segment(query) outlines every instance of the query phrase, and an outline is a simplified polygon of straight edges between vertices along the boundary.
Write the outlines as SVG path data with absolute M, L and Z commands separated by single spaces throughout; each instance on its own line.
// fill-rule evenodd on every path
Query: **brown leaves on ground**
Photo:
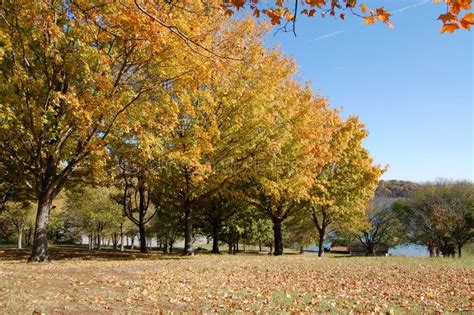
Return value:
M 27 264 L 22 261 L 0 261 L 0 308 L 6 313 L 24 313 L 41 312 L 48 313 L 137 312 L 156 313 L 162 310 L 193 311 L 258 311 L 325 312 L 333 310 L 344 312 L 381 312 L 412 313 L 446 311 L 473 311 L 472 297 L 474 273 L 472 268 L 457 267 L 435 263 L 433 259 L 413 258 L 364 258 L 352 257 L 320 259 L 311 254 L 278 257 L 250 255 L 223 256 L 200 255 L 189 258 L 152 254 L 146 259 L 114 261 L 94 260 L 70 260 L 58 261 L 48 264 Z

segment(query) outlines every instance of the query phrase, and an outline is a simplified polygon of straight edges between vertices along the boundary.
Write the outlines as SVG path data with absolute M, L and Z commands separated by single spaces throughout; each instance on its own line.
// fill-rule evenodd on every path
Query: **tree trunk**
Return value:
M 32 230 L 31 228 L 28 229 L 27 240 L 27 246 L 31 246 L 31 242 Z
M 274 241 L 274 251 L 273 255 L 278 256 L 283 254 L 283 250 L 282 229 L 282 223 L 281 219 L 277 218 L 274 218 L 273 221 Z
M 131 250 L 134 250 L 134 244 L 135 236 L 134 234 L 131 238 Z
M 184 234 L 185 238 L 184 243 L 184 255 L 192 255 L 194 254 L 193 249 L 193 242 L 192 235 L 193 231 L 192 218 L 192 210 L 191 206 L 189 202 L 185 202 L 185 229 Z
M 147 253 L 147 247 L 145 226 L 142 221 L 140 225 L 139 226 L 140 249 L 140 252 L 143 253 Z
M 113 233 L 113 240 L 112 238 L 113 244 L 113 250 L 116 251 L 118 246 L 118 240 L 117 233 Z
M 19 227 L 17 233 L 18 231 L 18 238 L 17 247 L 18 249 L 22 249 L 22 241 L 23 227 Z
M 429 256 L 432 257 L 436 256 L 435 255 L 435 252 L 433 246 L 429 245 L 428 246 Z
M 145 220 L 145 216 L 148 209 L 147 194 L 147 188 L 145 182 L 144 176 L 139 176 L 138 181 L 139 202 L 138 215 L 139 241 L 140 239 L 140 253 L 147 253 L 147 243 L 145 227 L 146 222 Z
M 100 233 L 97 233 L 97 250 L 99 250 L 100 252 L 102 243 L 102 238 Z
M 168 237 L 166 237 L 164 238 L 163 247 L 163 252 L 166 254 L 170 253 L 169 252 Z
M 457 243 L 458 251 L 458 258 L 461 258 L 462 256 L 462 243 L 457 242 L 459 243 Z
M 368 245 L 368 250 L 367 252 L 368 256 L 376 256 L 376 250 L 375 245 L 371 242 L 369 242 Z
M 260 239 L 259 244 L 259 252 L 263 251 L 262 250 L 262 242 Z
M 52 203 L 53 197 L 50 193 L 41 193 L 38 199 L 38 203 L 35 226 L 34 239 L 32 253 L 28 260 L 30 262 L 41 262 L 50 260 L 48 248 L 48 241 L 47 237 L 48 233 L 48 224 L 50 211 L 52 207 Z
M 318 257 L 322 257 L 324 254 L 324 248 L 325 230 L 323 229 L 319 229 L 318 227 L 318 237 L 319 235 L 318 244 Z
M 94 250 L 95 248 L 95 234 L 93 231 L 91 234 L 91 250 Z
M 124 236 L 123 227 L 123 223 L 121 223 L 120 226 L 120 251 L 123 252 L 124 252 Z
M 220 254 L 219 247 L 219 225 L 217 221 L 218 220 L 213 220 L 212 225 L 212 230 L 213 234 L 212 239 L 213 243 L 211 252 L 215 254 Z

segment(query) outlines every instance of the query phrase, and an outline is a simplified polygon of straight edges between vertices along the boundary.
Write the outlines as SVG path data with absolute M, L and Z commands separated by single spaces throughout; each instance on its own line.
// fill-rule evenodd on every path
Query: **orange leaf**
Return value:
M 441 35 L 442 34 L 445 32 L 453 33 L 455 30 L 459 29 L 459 25 L 458 24 L 450 23 L 448 24 L 443 25 L 440 31 Z
M 253 17 L 254 16 L 258 18 L 260 15 L 260 10 L 256 8 L 253 13 Z
M 233 6 L 234 6 L 238 9 L 242 8 L 244 6 L 245 2 L 245 0 L 232 0 L 231 2 Z
M 369 17 L 365 17 L 364 20 L 365 24 L 370 25 L 371 25 L 375 24 L 375 20 L 373 16 L 372 18 L 371 16 Z
M 444 23 L 442 24 L 447 24 L 449 22 L 454 21 L 456 20 L 456 16 L 455 16 L 449 12 L 445 14 L 441 14 L 438 18 L 438 20 L 440 20 Z
M 463 18 L 461 19 L 463 20 L 470 24 L 474 24 L 474 13 L 470 12 L 470 13 L 465 14 Z

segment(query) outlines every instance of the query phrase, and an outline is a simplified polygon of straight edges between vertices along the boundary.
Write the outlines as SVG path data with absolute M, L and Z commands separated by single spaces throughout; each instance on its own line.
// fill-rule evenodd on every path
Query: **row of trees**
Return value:
M 286 246 L 302 250 L 308 245 L 323 240 L 350 247 L 356 244 L 365 248 L 366 255 L 377 255 L 382 248 L 387 248 L 403 244 L 418 244 L 427 247 L 431 256 L 454 256 L 455 252 L 461 257 L 463 245 L 473 240 L 474 232 L 474 184 L 467 182 L 441 182 L 425 184 L 404 183 L 414 188 L 404 197 L 386 197 L 399 194 L 399 184 L 380 181 L 377 187 L 384 192 L 376 195 L 365 212 L 365 217 L 362 212 L 351 220 L 330 221 L 327 225 L 326 233 L 320 234 L 321 226 L 313 215 L 318 215 L 310 208 L 300 211 L 283 223 L 283 235 Z M 120 191 L 115 187 L 80 187 L 76 186 L 60 196 L 56 203 L 51 218 L 52 223 L 48 237 L 55 242 L 77 243 L 83 241 L 85 235 L 89 240 L 89 249 L 100 249 L 102 244 L 112 245 L 114 249 L 123 251 L 126 246 L 133 249 L 136 240 L 145 240 L 139 244 L 142 248 L 156 241 L 157 246 L 166 253 L 171 252 L 178 241 L 184 238 L 183 217 L 178 209 L 168 208 L 156 211 L 147 224 L 145 234 L 139 233 L 138 224 L 126 217 L 118 198 Z M 223 244 L 227 244 L 229 253 L 236 253 L 240 246 L 252 245 L 257 246 L 261 252 L 263 246 L 274 248 L 273 221 L 243 200 L 226 198 L 225 193 L 219 192 L 211 207 L 201 207 L 195 213 L 193 239 L 205 237 L 212 242 L 212 253 L 219 253 Z M 11 239 L 17 236 L 18 248 L 22 247 L 23 232 L 27 232 L 24 243 L 31 245 L 31 232 L 34 225 L 34 209 L 29 203 L 9 203 L 7 208 L 0 217 L 0 225 L 4 227 L 2 235 Z M 324 244 L 320 243 L 320 248 L 324 249 Z M 324 216 L 324 211 L 318 214 Z
M 169 218 L 181 224 L 185 253 L 193 254 L 193 234 L 204 216 L 214 221 L 211 227 L 215 236 L 231 238 L 232 230 L 221 221 L 236 214 L 245 223 L 246 214 L 262 216 L 272 222 L 275 256 L 283 253 L 282 224 L 306 210 L 317 223 L 322 235 L 329 224 L 350 220 L 354 213 L 362 213 L 375 188 L 381 169 L 376 166 L 361 143 L 367 132 L 355 116 L 343 121 L 338 112 L 329 108 L 326 101 L 295 80 L 296 65 L 277 49 L 263 47 L 263 37 L 269 28 L 250 19 L 231 20 L 207 3 L 196 2 L 189 11 L 170 2 L 156 4 L 127 1 L 96 4 L 89 1 L 6 2 L 1 8 L 0 145 L 0 169 L 2 180 L 2 203 L 8 207 L 10 202 L 33 201 L 37 204 L 31 261 L 48 260 L 48 231 L 54 202 L 65 188 L 67 196 L 64 207 L 76 226 L 81 226 L 98 237 L 108 223 L 131 221 L 139 230 L 141 251 L 146 252 L 146 226 L 160 213 L 164 230 Z M 158 26 L 172 23 L 180 24 L 180 29 Z M 106 196 L 112 192 L 119 209 Z M 90 194 L 97 188 L 101 196 Z M 75 195 L 78 186 L 82 193 Z

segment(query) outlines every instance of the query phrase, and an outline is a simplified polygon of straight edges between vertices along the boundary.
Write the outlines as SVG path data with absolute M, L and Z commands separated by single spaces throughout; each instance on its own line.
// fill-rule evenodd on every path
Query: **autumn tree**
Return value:
M 268 134 L 268 139 L 266 152 L 255 160 L 252 173 L 249 173 L 245 190 L 248 201 L 254 206 L 256 210 L 264 214 L 273 222 L 274 240 L 274 255 L 283 255 L 282 224 L 301 210 L 301 203 L 307 197 L 308 190 L 313 182 L 313 174 L 318 173 L 326 161 L 331 129 L 327 122 L 334 113 L 327 108 L 326 101 L 319 97 L 315 97 L 309 88 L 303 88 L 289 77 L 287 77 L 280 89 L 279 94 L 274 96 L 277 101 L 273 111 L 271 128 L 267 130 Z
M 332 156 L 324 166 L 321 172 L 314 174 L 315 180 L 308 199 L 307 209 L 317 231 L 319 250 L 318 256 L 323 256 L 323 246 L 326 236 L 333 230 L 341 226 L 357 221 L 364 213 L 369 201 L 373 198 L 377 183 L 382 173 L 382 169 L 374 164 L 366 149 L 362 145 L 362 140 L 367 136 L 367 132 L 356 117 L 351 117 L 346 121 L 335 122 L 337 128 L 331 138 L 329 151 Z

